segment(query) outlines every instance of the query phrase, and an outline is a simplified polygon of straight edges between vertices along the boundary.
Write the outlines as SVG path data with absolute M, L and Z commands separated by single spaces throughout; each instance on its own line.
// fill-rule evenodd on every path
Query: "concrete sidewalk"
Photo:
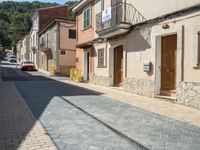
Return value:
M 41 124 L 34 116 L 26 104 L 18 91 L 12 82 L 6 82 L 2 81 L 1 75 L 1 66 L 0 68 L 0 149 L 3 150 L 17 150 L 15 149 L 24 150 L 34 149 L 47 150 L 51 150 L 56 149 L 55 145 L 54 144 L 44 129 Z

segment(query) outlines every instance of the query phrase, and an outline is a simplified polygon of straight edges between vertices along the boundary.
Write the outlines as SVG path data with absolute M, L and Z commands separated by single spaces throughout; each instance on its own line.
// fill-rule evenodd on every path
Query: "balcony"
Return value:
M 51 53 L 50 52 L 50 48 L 44 47 L 40 49 L 42 50 L 41 51 L 47 54 Z
M 32 46 L 31 49 L 34 54 L 35 54 L 37 49 L 36 48 L 35 46 Z
M 142 22 L 146 21 L 146 20 L 134 6 L 130 4 L 124 3 L 119 3 L 114 6 L 111 7 L 110 18 L 111 19 L 105 22 L 103 22 L 102 16 L 103 12 L 98 13 L 96 16 L 96 31 L 98 35 L 102 38 L 110 38 L 114 37 L 127 33 L 131 28 L 131 26 Z
M 52 49 L 48 48 L 47 43 L 43 42 L 40 43 L 40 48 L 41 52 L 48 54 L 52 51 L 50 50 Z

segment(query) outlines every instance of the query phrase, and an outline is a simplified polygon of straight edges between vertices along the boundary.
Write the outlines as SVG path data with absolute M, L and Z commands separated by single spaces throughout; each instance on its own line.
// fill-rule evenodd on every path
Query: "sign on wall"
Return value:
M 107 8 L 102 11 L 102 22 L 103 24 L 106 23 L 112 19 L 111 12 L 111 7 Z

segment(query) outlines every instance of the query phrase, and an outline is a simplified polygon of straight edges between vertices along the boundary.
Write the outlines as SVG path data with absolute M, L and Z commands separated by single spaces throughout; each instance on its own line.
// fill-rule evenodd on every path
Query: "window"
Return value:
M 98 52 L 98 67 L 101 68 L 105 67 L 104 64 L 104 49 L 99 49 Z
M 32 40 L 34 41 L 32 43 L 34 47 L 35 45 L 35 36 L 34 34 Z
M 69 38 L 74 39 L 76 39 L 76 30 L 69 29 Z
M 197 58 L 197 65 L 200 66 L 200 32 L 198 32 L 198 45 Z
M 65 55 L 67 53 L 65 51 L 61 51 L 61 55 Z
M 43 48 L 44 48 L 44 37 L 42 37 L 41 40 L 40 47 Z
M 77 56 L 76 61 L 77 64 L 79 62 L 79 58 Z
M 84 29 L 86 29 L 90 27 L 90 7 L 88 7 L 88 8 L 84 10 Z

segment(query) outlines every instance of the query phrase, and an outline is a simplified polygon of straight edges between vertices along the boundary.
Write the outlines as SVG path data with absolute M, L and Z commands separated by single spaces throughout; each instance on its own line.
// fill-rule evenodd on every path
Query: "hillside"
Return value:
M 53 6 L 58 5 L 57 3 L 45 3 L 36 1 L 34 2 L 18 2 L 10 1 L 0 2 L 0 46 L 1 44 L 4 48 L 5 47 L 13 45 L 16 45 L 17 41 L 23 37 L 24 35 L 28 34 L 30 30 L 32 25 L 31 18 L 35 9 Z M 74 4 L 74 2 L 68 2 L 70 6 Z

